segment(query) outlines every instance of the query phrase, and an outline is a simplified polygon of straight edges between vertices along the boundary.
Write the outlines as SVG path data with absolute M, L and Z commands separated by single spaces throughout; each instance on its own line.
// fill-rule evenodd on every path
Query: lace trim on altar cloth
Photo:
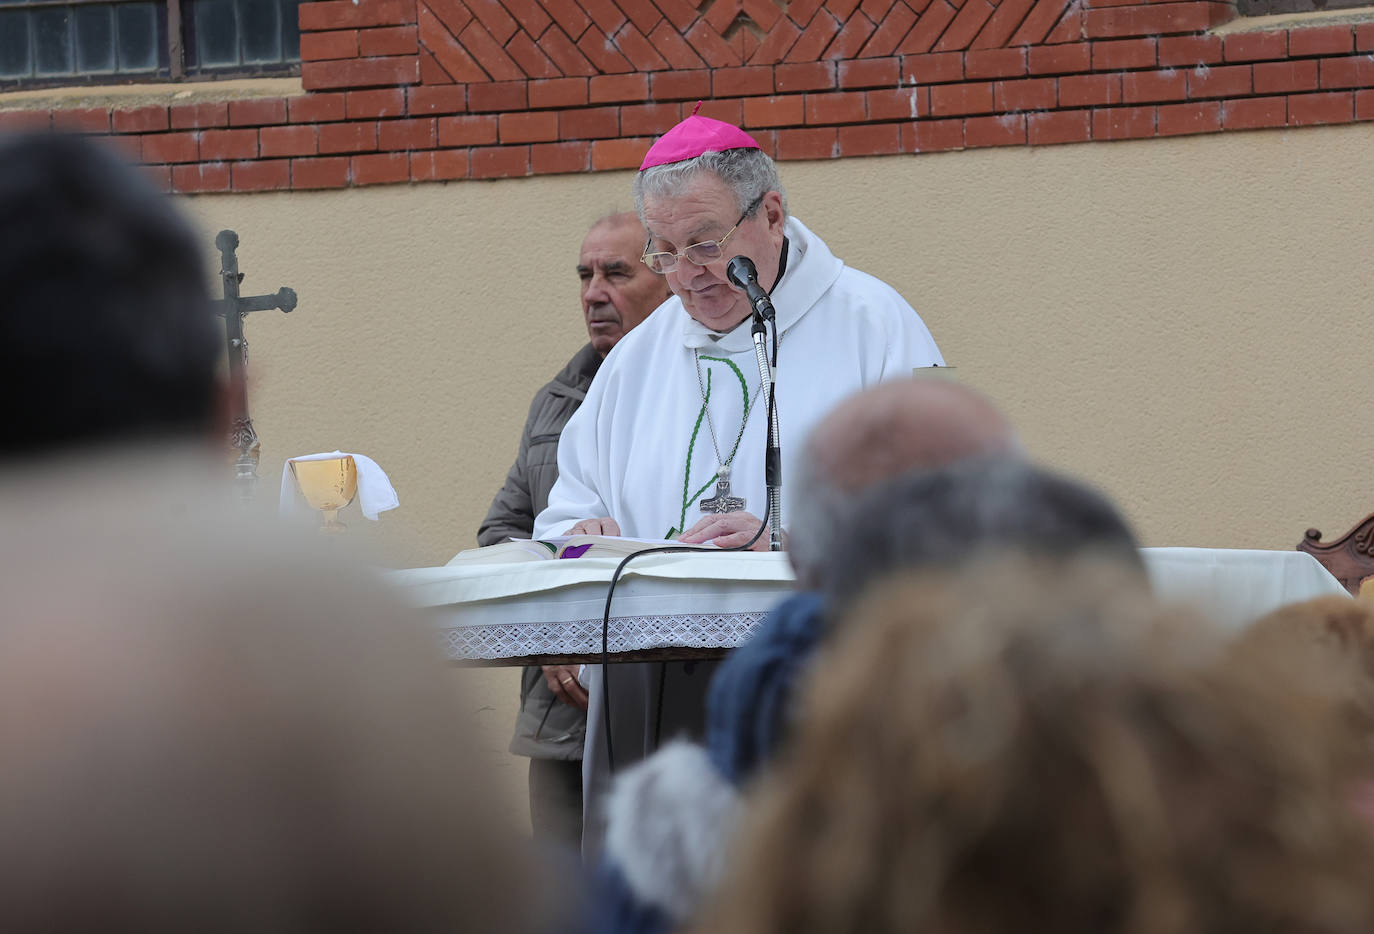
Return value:
M 451 659 L 500 659 L 534 655 L 563 654 L 600 654 L 602 646 L 602 618 L 555 623 L 516 623 L 446 627 L 441 630 L 446 656 Z M 608 648 L 611 653 L 673 647 L 698 648 L 732 648 L 744 643 L 768 612 L 665 616 L 611 617 L 609 629 Z

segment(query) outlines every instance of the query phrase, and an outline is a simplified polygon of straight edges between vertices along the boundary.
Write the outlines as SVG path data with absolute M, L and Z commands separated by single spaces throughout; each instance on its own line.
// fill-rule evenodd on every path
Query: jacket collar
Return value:
M 573 357 L 563 369 L 549 384 L 548 390 L 551 395 L 572 398 L 580 401 L 584 399 L 586 392 L 603 361 L 589 341 Z

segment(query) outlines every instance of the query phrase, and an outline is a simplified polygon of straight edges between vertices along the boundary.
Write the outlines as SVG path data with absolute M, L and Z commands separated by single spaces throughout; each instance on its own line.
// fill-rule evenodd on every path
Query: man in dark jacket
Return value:
M 664 279 L 650 271 L 640 260 L 646 235 L 636 215 L 626 212 L 605 217 L 592 226 L 582 244 L 577 270 L 581 283 L 581 304 L 590 340 L 553 379 L 534 395 L 515 460 L 478 531 L 478 544 L 485 546 L 531 535 L 535 516 L 543 509 L 558 475 L 557 452 L 560 432 L 582 400 L 602 360 L 621 337 L 645 319 L 670 294 Z M 550 838 L 580 847 L 582 803 L 581 762 L 585 732 L 586 690 L 577 680 L 578 666 L 527 667 L 522 673 L 521 705 L 510 752 L 530 758 L 529 781 L 531 820 L 536 838 Z

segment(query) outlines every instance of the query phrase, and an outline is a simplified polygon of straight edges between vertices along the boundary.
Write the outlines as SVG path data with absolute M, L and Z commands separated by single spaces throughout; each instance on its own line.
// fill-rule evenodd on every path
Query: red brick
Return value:
M 327 124 L 319 127 L 318 149 L 321 154 L 362 152 L 377 150 L 377 124 L 373 122 L 361 122 L 359 123 Z
M 1033 0 L 1002 0 L 986 24 L 972 43 L 970 49 L 986 49 L 999 48 L 1007 45 L 1016 29 L 1025 19 L 1034 5 Z
M 325 32 L 307 32 L 300 36 L 300 57 L 303 62 L 357 58 L 359 52 L 358 35 L 357 30 L 336 30 Z
M 1275 94 L 1309 90 L 1316 90 L 1318 86 L 1318 63 L 1313 61 L 1263 63 L 1253 66 L 1253 91 L 1257 94 Z
M 1222 128 L 1221 119 L 1221 101 L 1207 101 L 1165 105 L 1159 106 L 1157 113 L 1157 135 L 1162 136 L 1217 132 Z
M 822 54 L 820 58 L 839 61 L 855 59 L 859 56 L 860 51 L 875 31 L 876 26 L 863 12 L 855 11 L 846 20 L 838 33 L 831 41 Z
M 1091 67 L 1092 44 L 1088 43 L 1072 43 L 1063 45 L 1032 47 L 1028 49 L 1028 72 L 1033 75 L 1052 74 L 1070 74 L 1088 71 Z
M 427 49 L 421 49 L 418 54 L 420 61 L 420 85 L 434 86 L 439 85 L 450 85 L 454 83 L 452 78 L 437 61 L 433 54 Z
M 995 86 L 990 82 L 970 84 L 941 85 L 930 88 L 931 94 L 931 113 L 936 116 L 951 116 L 992 112 L 994 108 L 993 90 Z
M 626 74 L 624 75 L 600 75 L 590 78 L 588 88 L 589 102 L 595 104 L 627 101 L 634 102 L 645 101 L 648 97 L 648 74 Z
M 1083 33 L 1088 38 L 1107 38 L 1200 32 L 1227 21 L 1235 16 L 1235 6 L 1218 2 L 1169 2 L 1086 10 L 1084 14 Z
M 208 102 L 204 103 L 173 105 L 169 108 L 170 128 L 175 129 L 194 129 L 228 127 L 228 107 L 226 102 Z
M 1248 129 L 1285 126 L 1287 118 L 1287 98 L 1279 96 L 1222 101 L 1222 125 L 1224 129 Z
M 843 123 L 862 123 L 868 118 L 864 94 L 860 92 L 834 92 L 836 93 L 811 94 L 805 95 L 805 109 L 806 123 L 814 125 L 829 125 Z
M 229 102 L 229 122 L 231 127 L 259 126 L 285 123 L 287 119 L 287 104 L 285 99 L 258 99 L 238 100 Z
M 773 68 L 768 66 L 748 66 L 716 69 L 712 75 L 713 97 L 741 97 L 753 95 L 768 95 L 773 93 Z
M 1210 68 L 1202 67 L 1189 71 L 1187 75 L 1188 93 L 1189 98 L 1224 97 L 1236 97 L 1248 95 L 1252 90 L 1251 65 L 1233 65 Z
M 1366 88 L 1374 86 L 1374 63 L 1368 54 L 1352 57 L 1325 59 L 1320 62 L 1320 84 L 1323 89 L 1358 88 Z
M 838 133 L 839 156 L 843 157 L 872 155 L 895 154 L 902 151 L 900 125 L 893 123 L 840 127 Z
M 743 124 L 743 99 L 727 99 L 725 100 L 709 100 L 700 102 L 699 114 L 709 118 L 719 120 L 739 126 Z M 685 104 L 683 106 L 684 113 L 689 113 L 698 107 L 694 104 L 690 107 Z M 622 126 L 622 135 L 630 135 L 625 133 Z
M 169 129 L 168 108 L 161 106 L 148 106 L 129 110 L 115 110 L 112 114 L 112 127 L 115 133 L 140 133 L 161 131 Z
M 813 63 L 817 61 L 826 47 L 839 30 L 841 25 L 837 18 L 823 6 L 810 19 L 786 56 L 785 61 L 791 63 Z
M 466 178 L 469 170 L 468 151 L 460 149 L 410 153 L 410 178 L 415 181 L 447 180 Z
M 1157 57 L 1156 40 L 1149 38 L 1097 41 L 1092 43 L 1092 68 L 1096 71 L 1114 71 L 1124 69 L 1155 67 Z
M 1027 53 L 1025 47 L 1014 47 L 967 52 L 964 57 L 964 73 L 966 78 L 972 80 L 1020 76 L 1027 73 Z
M 363 57 L 390 56 L 415 54 L 418 49 L 418 34 L 416 25 L 399 26 L 369 29 L 358 32 L 358 52 Z
M 410 115 L 417 116 L 439 114 L 461 113 L 467 110 L 467 90 L 465 86 L 414 87 L 407 89 L 407 110 Z
M 960 119 L 923 121 L 903 126 L 903 149 L 914 153 L 956 150 L 963 148 L 964 121 Z
M 1201 36 L 1169 36 L 1160 38 L 1158 44 L 1158 64 L 1162 67 L 1206 65 L 1222 62 L 1222 37 L 1213 35 Z
M 41 131 L 48 131 L 51 127 L 51 112 L 47 109 L 0 111 L 0 131 L 18 132 Z M 140 151 L 137 142 L 137 138 L 134 138 L 133 154 L 129 157 L 136 161 L 138 160 Z
M 1186 72 L 1171 69 L 1162 71 L 1130 72 L 1122 75 L 1122 100 L 1126 103 L 1145 103 L 1182 100 L 1187 98 Z
M 788 93 L 800 91 L 825 90 L 833 88 L 836 82 L 836 70 L 834 62 L 812 62 L 799 64 L 782 64 L 775 67 L 775 87 L 778 93 Z
M 527 108 L 527 81 L 511 81 L 470 85 L 468 89 L 468 109 L 472 112 L 505 112 L 521 110 Z
M 202 163 L 188 165 L 176 165 L 172 167 L 172 189 L 177 192 L 186 193 L 221 192 L 231 190 L 230 167 L 223 163 Z
M 670 129 L 681 120 L 682 106 L 676 103 L 649 103 L 622 107 L 620 112 L 621 132 L 628 136 L 660 135 Z
M 834 158 L 838 144 L 837 132 L 835 128 L 809 128 L 805 129 L 788 129 L 777 131 L 777 158 L 781 160 L 809 160 Z
M 918 17 L 906 3 L 896 3 L 891 8 L 859 53 L 859 58 L 866 59 L 892 55 L 901 41 L 910 31 Z
M 618 107 L 601 107 L 576 110 L 564 111 L 559 114 L 559 136 L 564 139 L 592 139 L 613 138 L 620 135 Z
M 651 88 L 650 97 L 655 100 L 670 100 L 701 99 L 711 96 L 711 73 L 706 70 L 690 70 L 657 73 L 651 76 Z
M 679 70 L 701 69 L 706 63 L 671 24 L 665 21 L 659 24 L 648 37 L 654 48 L 668 63 L 672 69 Z M 706 85 L 709 93 L 709 77 Z
M 89 108 L 53 110 L 51 124 L 53 129 L 69 132 L 92 133 L 108 133 L 110 129 L 110 114 L 108 109 L 103 107 L 93 107 Z
M 1374 23 L 1356 24 L 1355 31 L 1355 41 L 1357 51 L 1374 51 Z
M 1027 140 L 1026 119 L 1024 114 L 1006 114 L 996 116 L 970 117 L 965 120 L 964 137 L 964 144 L 966 148 L 1025 144 Z
M 558 141 L 559 135 L 559 124 L 557 112 L 549 111 L 521 112 L 500 114 L 498 120 L 498 129 L 499 141 L 503 144 Z
M 538 144 L 531 147 L 531 169 L 534 174 L 552 174 L 582 172 L 589 170 L 591 143 L 587 141 L 569 141 L 556 143 Z
M 530 81 L 528 87 L 528 106 L 532 108 L 556 108 L 587 105 L 589 98 L 589 83 L 586 77 L 567 77 L 551 79 Z
M 317 152 L 316 127 L 308 125 L 290 125 L 292 126 L 266 127 L 259 131 L 259 146 L 262 157 L 298 156 L 313 155 Z
M 914 82 L 919 85 L 924 85 L 962 81 L 964 55 L 958 52 L 902 56 L 902 82 L 907 83 Z
M 384 151 L 431 149 L 435 147 L 437 138 L 434 118 L 387 121 L 379 123 L 378 149 Z
M 1374 90 L 1360 90 L 1355 93 L 1355 101 L 1356 121 L 1374 120 Z
M 410 175 L 409 155 L 403 151 L 391 153 L 376 153 L 351 157 L 350 169 L 354 185 L 384 184 L 409 181 Z
M 1349 24 L 1293 29 L 1288 34 L 1288 53 L 1290 57 L 1348 54 L 1355 51 L 1353 31 Z
M 613 42 L 636 70 L 642 72 L 649 72 L 667 69 L 669 65 L 666 59 L 661 56 L 648 39 L 645 33 L 640 31 L 633 23 L 627 23 L 613 38 Z M 647 6 L 649 0 L 637 0 Z M 656 18 L 655 25 L 660 21 Z
M 1049 34 L 1067 13 L 1076 11 L 1075 5 L 1067 0 L 1038 0 L 1009 41 L 1009 45 L 1038 45 L 1044 42 Z
M 738 66 L 743 65 L 743 59 L 738 50 L 722 38 L 703 20 L 699 20 L 684 36 L 688 44 L 701 59 L 709 66 L 715 68 Z M 582 43 L 589 38 L 585 35 L 579 45 L 585 49 Z
M 561 72 L 548 56 L 541 50 L 527 34 L 521 31 L 511 38 L 505 47 L 505 51 L 519 67 L 523 74 L 532 78 L 551 79 L 561 76 Z
M 291 181 L 290 165 L 287 159 L 267 161 L 236 162 L 231 164 L 231 184 L 234 191 L 280 190 L 289 188 Z
M 200 131 L 200 158 L 208 161 L 249 160 L 258 158 L 258 131 L 254 129 L 217 129 Z
M 1087 141 L 1091 139 L 1091 112 L 1087 110 L 1067 110 L 1045 113 L 1036 113 L 1028 115 L 1027 124 L 1027 142 L 1032 145 L 1048 145 Z
M 317 123 L 344 120 L 346 115 L 345 98 L 344 93 L 322 93 L 293 98 L 288 101 L 289 118 L 291 122 Z
M 393 87 L 398 85 L 413 84 L 419 81 L 419 56 L 393 56 L 379 58 L 302 63 L 301 70 L 302 85 L 307 91 L 359 87 Z
M 1225 36 L 1223 42 L 1223 57 L 1226 62 L 1246 62 L 1285 59 L 1287 55 L 1287 32 L 1270 32 L 1240 33 Z
M 796 126 L 805 122 L 805 100 L 803 95 L 788 95 L 753 98 L 743 100 L 744 115 L 743 122 L 748 127 Z
M 749 59 L 752 64 L 769 65 L 782 62 L 802 33 L 799 28 L 786 18 L 782 18 L 773 28 L 769 30 L 759 48 Z
M 1093 111 L 1093 140 L 1111 140 L 1148 138 L 1154 135 L 1156 120 L 1155 107 L 1142 107 L 1098 109 Z
M 142 137 L 142 161 L 146 163 L 173 163 L 196 162 L 200 157 L 197 142 L 197 135 L 193 132 L 172 132 L 168 133 L 146 135 Z M 256 156 L 256 134 L 254 133 L 253 146 L 249 156 Z M 212 155 L 206 158 L 218 158 Z
M 1045 41 L 1048 44 L 1076 43 L 1086 38 L 1084 25 L 1085 13 L 1078 3 L 1071 3 L 1056 26 L 1052 29 Z
M 511 146 L 507 147 L 473 148 L 470 153 L 470 177 L 477 178 L 523 177 L 530 173 L 530 155 L 528 146 Z
M 404 88 L 394 88 L 346 92 L 346 111 L 348 120 L 361 120 L 403 116 L 406 112 L 406 93 Z
M 1115 104 L 1121 102 L 1121 74 L 1093 74 L 1087 75 L 1066 76 L 1058 79 L 1059 99 L 1059 107 L 1088 107 Z
M 460 44 L 482 67 L 495 81 L 517 81 L 526 77 L 525 73 L 510 57 L 505 50 L 502 41 L 497 39 L 479 22 L 471 22 L 457 37 Z
M 299 26 L 302 32 L 332 29 L 398 25 L 415 22 L 415 0 L 337 0 L 303 3 L 299 6 Z
M 136 167 L 143 176 L 153 185 L 156 190 L 166 193 L 172 192 L 170 165 L 157 165 L 151 166 L 141 165 Z
M 130 163 L 139 163 L 142 157 L 141 148 L 141 137 L 136 135 L 114 135 L 106 137 L 92 137 L 113 152 L 116 157 Z M 49 111 L 44 110 L 38 111 L 22 111 L 0 112 L 0 130 L 12 130 L 21 131 L 47 129 L 45 125 L 32 122 L 34 118 L 41 117 L 46 121 L 50 119 Z M 7 122 L 7 119 L 24 118 L 16 122 Z M 170 173 L 166 174 L 170 185 Z
M 457 39 L 458 34 L 473 18 L 464 6 L 461 10 L 461 16 L 454 17 L 448 6 L 432 0 L 429 4 L 418 8 L 418 36 L 423 48 L 434 59 L 434 65 L 427 68 L 426 82 L 448 83 L 433 75 L 436 68 L 455 83 L 485 83 L 490 78 Z M 441 13 L 448 16 L 452 23 L 447 25 L 440 17 Z
M 303 158 L 291 160 L 291 179 L 293 189 L 343 188 L 349 184 L 349 159 L 345 157 L 330 157 L 326 158 Z
M 467 115 L 465 116 L 442 117 L 437 120 L 438 143 L 440 147 L 463 147 L 496 143 L 498 138 L 498 123 L 496 115 Z
M 866 93 L 869 116 L 870 121 L 904 121 L 930 116 L 929 88 L 916 86 L 909 87 L 874 90 Z
M 843 89 L 878 87 L 891 87 L 900 81 L 900 60 L 894 56 L 882 58 L 864 60 L 842 61 L 838 63 L 838 86 Z
M 591 165 L 593 170 L 598 171 L 620 169 L 638 169 L 654 140 L 648 138 L 630 138 L 626 139 L 598 140 L 591 144 Z
M 1288 96 L 1288 125 L 1292 126 L 1343 123 L 1353 120 L 1354 106 L 1353 92 L 1348 91 L 1314 94 L 1292 95 Z
M 944 31 L 933 50 L 938 52 L 960 50 L 967 48 L 993 13 L 995 7 L 986 0 L 965 0 L 956 16 Z
M 1035 78 L 1012 81 L 1000 81 L 996 83 L 994 99 L 996 110 L 1018 112 L 1025 111 L 1048 110 L 1057 107 L 1057 81 L 1052 78 Z

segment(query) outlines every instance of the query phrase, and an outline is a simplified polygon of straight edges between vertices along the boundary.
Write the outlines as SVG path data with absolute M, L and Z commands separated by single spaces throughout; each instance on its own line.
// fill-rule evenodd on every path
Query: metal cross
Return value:
M 247 389 L 244 371 L 247 360 L 247 346 L 243 333 L 243 319 L 249 312 L 278 309 L 287 314 L 297 306 L 297 296 L 291 288 L 283 287 L 271 295 L 240 297 L 239 287 L 245 275 L 239 271 L 235 252 L 239 244 L 239 238 L 235 231 L 225 229 L 216 234 L 215 243 L 221 254 L 223 298 L 213 302 L 216 313 L 224 317 L 228 352 L 232 416 L 229 446 L 238 453 L 235 462 L 235 485 L 243 502 L 251 501 L 258 479 L 256 468 L 259 460 L 260 446 L 248 409 Z
M 700 510 L 708 513 L 723 514 L 741 510 L 745 507 L 745 498 L 730 496 L 728 471 L 722 470 L 718 476 L 716 496 L 706 499 L 702 499 L 699 503 Z

